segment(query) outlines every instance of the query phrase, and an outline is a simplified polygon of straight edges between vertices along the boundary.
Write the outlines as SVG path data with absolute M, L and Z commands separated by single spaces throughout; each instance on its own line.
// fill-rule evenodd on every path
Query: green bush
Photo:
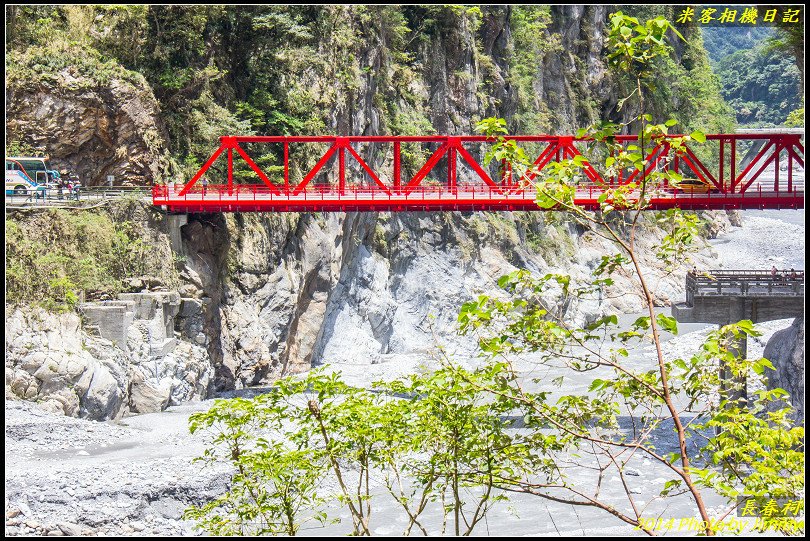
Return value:
M 125 80 L 139 88 L 145 87 L 146 82 L 142 75 L 124 68 L 117 61 L 104 59 L 99 52 L 91 47 L 59 41 L 40 46 L 33 46 L 21 51 L 11 51 L 7 59 L 7 84 L 22 84 L 46 81 L 74 89 L 81 89 L 108 86 L 113 79 Z M 71 74 L 72 78 L 65 77 L 65 73 Z
M 34 303 L 53 310 L 71 310 L 78 301 L 82 291 L 88 300 L 111 297 L 123 290 L 123 279 L 146 272 L 147 251 L 153 250 L 144 241 L 138 226 L 130 221 L 114 222 L 109 216 L 88 211 L 73 213 L 62 210 L 52 210 L 22 222 L 12 217 L 6 219 L 6 300 L 11 303 Z

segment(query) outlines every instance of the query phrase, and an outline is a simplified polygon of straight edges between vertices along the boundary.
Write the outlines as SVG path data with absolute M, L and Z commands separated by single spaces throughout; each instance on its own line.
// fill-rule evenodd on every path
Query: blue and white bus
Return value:
M 5 195 L 24 195 L 38 192 L 37 195 L 43 195 L 49 188 L 56 188 L 61 181 L 59 172 L 49 168 L 45 158 L 39 157 L 5 157 Z

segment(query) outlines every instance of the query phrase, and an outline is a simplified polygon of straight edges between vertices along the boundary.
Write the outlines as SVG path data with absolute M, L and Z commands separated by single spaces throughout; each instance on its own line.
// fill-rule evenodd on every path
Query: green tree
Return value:
M 213 535 L 255 535 L 278 534 L 296 535 L 301 525 L 311 520 L 323 520 L 322 514 L 301 515 L 308 509 L 320 503 L 316 488 L 324 473 L 322 451 L 304 446 L 298 433 L 290 432 L 292 442 L 282 443 L 257 436 L 257 431 L 276 433 L 282 429 L 282 422 L 288 411 L 286 406 L 280 402 L 281 392 L 260 400 L 236 399 L 225 401 L 219 400 L 205 413 L 192 415 L 190 427 L 192 433 L 204 428 L 214 433 L 213 444 L 198 460 L 208 464 L 223 459 L 228 461 L 236 468 L 229 490 L 223 495 L 199 507 L 188 508 L 185 518 L 196 520 L 201 527 Z
M 728 498 L 733 511 L 737 495 L 799 498 L 803 487 L 802 428 L 789 425 L 786 408 L 772 415 L 763 413 L 766 404 L 783 393 L 760 392 L 748 405 L 739 401 L 743 378 L 773 368 L 768 361 L 737 358 L 735 341 L 757 334 L 748 320 L 711 332 L 701 351 L 687 359 L 667 359 L 662 347 L 661 332 L 678 333 L 675 319 L 655 313 L 653 296 L 638 256 L 636 238 L 642 212 L 648 212 L 650 198 L 663 180 L 676 184 L 682 178 L 667 169 L 668 160 L 650 169 L 645 149 L 660 140 L 676 122 L 652 125 L 652 117 L 646 113 L 643 88 L 655 79 L 654 61 L 669 52 L 663 38 L 670 25 L 661 17 L 642 23 L 619 12 L 611 17 L 608 58 L 611 66 L 636 82 L 629 98 L 637 99 L 639 144 L 622 148 L 613 143 L 622 126 L 604 122 L 582 133 L 603 148 L 603 174 L 614 177 L 619 170 L 637 171 L 636 181 L 602 192 L 599 213 L 589 213 L 573 203 L 578 184 L 586 182 L 585 168 L 593 166 L 581 156 L 550 165 L 537 182 L 537 203 L 543 208 L 564 210 L 586 228 L 614 242 L 618 253 L 603 258 L 590 283 L 575 285 L 567 275 L 550 274 L 538 279 L 523 270 L 501 278 L 499 284 L 511 295 L 508 301 L 486 295 L 463 306 L 459 319 L 463 331 L 479 333 L 479 345 L 490 362 L 506 370 L 501 384 L 485 390 L 515 404 L 538 430 L 547 425 L 572 438 L 571 443 L 599 464 L 616 468 L 632 512 L 624 513 L 599 496 L 599 490 L 587 495 L 567 474 L 554 487 L 517 479 L 507 483 L 511 488 L 561 502 L 558 492 L 569 493 L 563 500 L 573 504 L 596 506 L 652 534 L 642 523 L 645 509 L 637 504 L 624 469 L 637 452 L 670 471 L 672 477 L 659 488 L 662 498 L 675 493 L 689 493 L 705 526 L 703 533 L 714 534 L 702 493 L 707 487 Z M 620 270 L 631 273 L 643 295 L 648 315 L 638 319 L 629 330 L 620 329 L 617 316 L 606 316 L 582 328 L 571 327 L 559 312 L 548 309 L 545 300 L 556 290 L 564 297 L 589 298 L 612 282 L 611 275 Z M 540 366 L 562 366 L 573 371 L 600 371 L 587 393 L 567 394 L 550 403 L 548 384 L 529 392 L 514 364 L 514 357 L 530 353 Z M 655 254 L 670 267 L 683 262 L 696 235 L 697 219 L 674 209 L 658 217 L 669 230 Z M 613 342 L 652 341 L 658 368 L 642 372 L 627 366 L 628 346 L 600 346 L 607 337 Z M 526 182 L 533 171 L 523 152 L 502 135 L 490 156 L 516 162 Z M 676 435 L 677 451 L 664 455 L 656 449 L 653 433 L 670 424 Z M 699 131 L 687 136 L 667 138 L 676 156 L 687 145 L 706 140 Z M 717 372 L 718 363 L 728 368 L 734 378 L 721 386 Z M 633 428 L 630 434 L 620 430 L 618 415 L 629 414 Z M 481 124 L 486 134 L 496 135 L 503 125 L 490 120 Z M 690 440 L 706 439 L 697 451 L 690 451 Z M 583 459 L 573 470 L 589 465 Z M 688 396 L 686 407 L 679 402 Z
M 717 68 L 718 74 L 724 82 L 723 93 L 724 97 L 737 113 L 737 118 L 740 123 L 746 125 L 781 125 L 789 113 L 801 105 L 800 74 L 792 59 L 785 56 L 784 52 L 764 46 L 758 48 L 736 52 L 719 61 Z
M 804 110 L 804 106 L 790 112 L 787 117 L 785 124 L 790 127 L 804 127 L 804 119 L 805 115 Z
M 259 535 L 265 533 L 295 534 L 303 523 L 311 520 L 328 521 L 323 504 L 335 502 L 350 515 L 353 535 L 370 535 L 375 501 L 382 497 L 371 492 L 373 480 L 378 479 L 406 516 L 403 535 L 415 528 L 429 534 L 421 519 L 427 509 L 437 510 L 443 518 L 442 533 L 451 521 L 455 535 L 470 535 L 494 505 L 505 497 L 494 494 L 496 479 L 535 470 L 537 445 L 530 445 L 523 435 L 507 433 L 511 423 L 503 421 L 506 403 L 490 400 L 476 388 L 493 384 L 493 372 L 461 370 L 454 368 L 375 385 L 375 392 L 345 384 L 338 375 L 312 370 L 305 379 L 284 378 L 268 393 L 252 399 L 218 400 L 210 410 L 191 416 L 190 431 L 207 430 L 212 443 L 200 459 L 205 462 L 223 461 L 232 465 L 235 471 L 229 491 L 218 498 L 187 510 L 186 517 L 197 521 L 200 527 L 213 534 Z
M 31 303 L 58 310 L 73 309 L 81 294 L 88 300 L 109 298 L 126 289 L 125 280 L 144 274 L 147 269 L 152 269 L 168 283 L 172 281 L 172 271 L 160 265 L 163 257 L 159 248 L 145 239 L 146 231 L 138 224 L 119 217 L 87 210 L 52 209 L 31 216 L 9 215 L 6 221 L 6 252 L 7 260 L 6 301 L 11 304 Z
M 444 533 L 452 522 L 455 535 L 468 535 L 505 494 L 520 493 L 570 505 L 595 507 L 652 535 L 647 507 L 639 502 L 629 466 L 643 457 L 667 476 L 656 490 L 660 499 L 686 493 L 705 523 L 701 533 L 715 534 L 704 499 L 707 489 L 727 498 L 732 513 L 738 496 L 797 498 L 803 490 L 803 428 L 790 425 L 788 407 L 768 414 L 766 404 L 785 395 L 782 390 L 757 392 L 747 404 L 740 399 L 743 378 L 763 375 L 772 367 L 766 359 L 747 359 L 737 356 L 739 339 L 758 335 L 750 321 L 742 321 L 710 333 L 699 351 L 684 358 L 668 358 L 663 349 L 662 332 L 677 333 L 677 321 L 654 310 L 654 298 L 641 264 L 636 240 L 645 213 L 662 180 L 676 185 L 681 179 L 664 159 L 651 168 L 646 151 L 666 137 L 673 157 L 706 139 L 701 132 L 667 138 L 674 119 L 657 125 L 645 111 L 644 88 L 656 80 L 655 64 L 670 54 L 665 35 L 672 28 L 663 17 L 643 22 L 618 12 L 612 16 L 608 41 L 610 65 L 628 80 L 635 113 L 627 124 L 601 123 L 580 134 L 589 138 L 603 176 L 615 176 L 620 170 L 636 172 L 635 181 L 603 190 L 598 213 L 585 211 L 573 203 L 590 163 L 581 155 L 551 165 L 541 172 L 534 170 L 526 152 L 507 136 L 503 119 L 486 119 L 479 124 L 484 132 L 497 140 L 486 160 L 507 161 L 516 177 L 529 184 L 537 174 L 537 203 L 541 208 L 563 210 L 590 232 L 614 241 L 617 252 L 603 257 L 589 281 L 577 284 L 567 275 L 551 273 L 539 278 L 522 269 L 499 279 L 502 295 L 483 295 L 460 308 L 460 331 L 476 335 L 484 362 L 474 370 L 464 368 L 440 351 L 442 366 L 433 372 L 375 384 L 373 391 L 348 385 L 338 376 L 312 371 L 304 379 L 282 379 L 270 392 L 250 400 L 219 401 L 208 411 L 191 416 L 191 430 L 213 430 L 204 459 L 229 463 L 235 470 L 232 489 L 216 500 L 188 510 L 186 514 L 211 533 L 295 533 L 305 520 L 328 520 L 326 502 L 336 502 L 351 519 L 351 534 L 371 535 L 375 504 L 382 496 L 372 489 L 377 478 L 406 515 L 404 535 L 416 528 L 428 535 L 425 510 L 439 508 Z M 618 272 L 631 275 L 644 297 L 646 313 L 627 328 L 619 326 L 617 315 L 608 315 L 579 328 L 570 324 L 559 300 L 595 298 Z M 673 269 L 687 260 L 699 224 L 695 216 L 675 210 L 656 216 L 667 230 L 656 256 Z M 610 472 L 618 476 L 630 512 L 600 491 Z M 630 347 L 653 347 L 655 367 L 639 369 L 628 362 Z M 595 374 L 587 392 L 566 391 L 566 377 L 579 372 Z M 639 143 L 625 148 L 615 145 L 616 135 L 631 124 L 638 129 Z M 525 368 L 548 368 L 564 375 L 552 380 L 526 375 Z M 674 434 L 673 452 L 657 448 L 663 433 Z M 593 488 L 581 481 L 585 469 L 598 472 Z M 723 365 L 733 377 L 721 385 L 718 366 Z M 295 472 L 303 472 L 300 486 L 294 484 Z M 630 420 L 630 429 L 619 424 L 622 416 Z M 284 498 L 292 484 L 295 499 Z M 518 431 L 510 419 L 522 420 Z

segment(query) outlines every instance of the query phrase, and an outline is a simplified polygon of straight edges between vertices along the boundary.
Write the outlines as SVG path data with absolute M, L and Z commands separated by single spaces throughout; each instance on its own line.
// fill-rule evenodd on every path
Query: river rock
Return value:
M 150 381 L 145 381 L 140 379 L 136 379 L 131 383 L 129 402 L 130 410 L 134 413 L 146 413 L 160 411 L 166 408 L 170 399 L 172 388 L 172 384 L 170 379 L 164 379 L 157 383 Z
M 126 395 L 125 391 L 121 387 L 118 381 L 104 365 L 97 365 L 92 373 L 92 378 L 82 404 L 83 412 L 85 417 L 95 419 L 107 419 L 114 418 L 121 407 Z

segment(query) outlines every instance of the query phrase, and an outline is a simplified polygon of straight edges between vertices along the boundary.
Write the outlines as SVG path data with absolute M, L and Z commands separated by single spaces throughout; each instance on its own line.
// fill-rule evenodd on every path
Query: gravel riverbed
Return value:
M 208 500 L 225 489 L 230 473 L 224 466 L 204 468 L 193 461 L 205 448 L 205 436 L 188 434 L 188 415 L 206 409 L 211 402 L 189 403 L 157 413 L 124 418 L 119 421 L 93 422 L 47 413 L 31 402 L 5 401 L 5 506 L 7 535 L 176 535 L 200 533 L 180 517 L 186 506 Z M 743 213 L 743 227 L 733 229 L 712 242 L 724 268 L 804 268 L 804 211 L 747 211 Z M 494 512 L 478 533 L 551 534 L 559 533 L 618 535 L 630 534 L 630 528 L 601 512 L 587 509 L 573 513 L 570 507 L 548 505 L 538 499 L 514 499 L 511 513 L 505 504 L 500 512 Z M 705 326 L 692 326 L 665 343 L 667 355 L 679 355 L 695 348 L 709 328 Z M 394 507 L 381 506 L 373 533 L 384 535 L 400 533 Z M 763 336 L 749 343 L 749 355 L 759 355 L 771 333 L 790 324 L 790 319 L 760 325 Z M 639 482 L 656 485 L 663 473 L 638 459 Z M 666 501 L 667 514 L 691 516 L 689 501 L 674 499 Z M 338 534 L 347 532 L 347 524 L 331 526 L 319 533 Z M 671 436 L 662 435 L 662 449 L 671 444 Z M 709 504 L 717 506 L 722 502 L 710 500 Z

